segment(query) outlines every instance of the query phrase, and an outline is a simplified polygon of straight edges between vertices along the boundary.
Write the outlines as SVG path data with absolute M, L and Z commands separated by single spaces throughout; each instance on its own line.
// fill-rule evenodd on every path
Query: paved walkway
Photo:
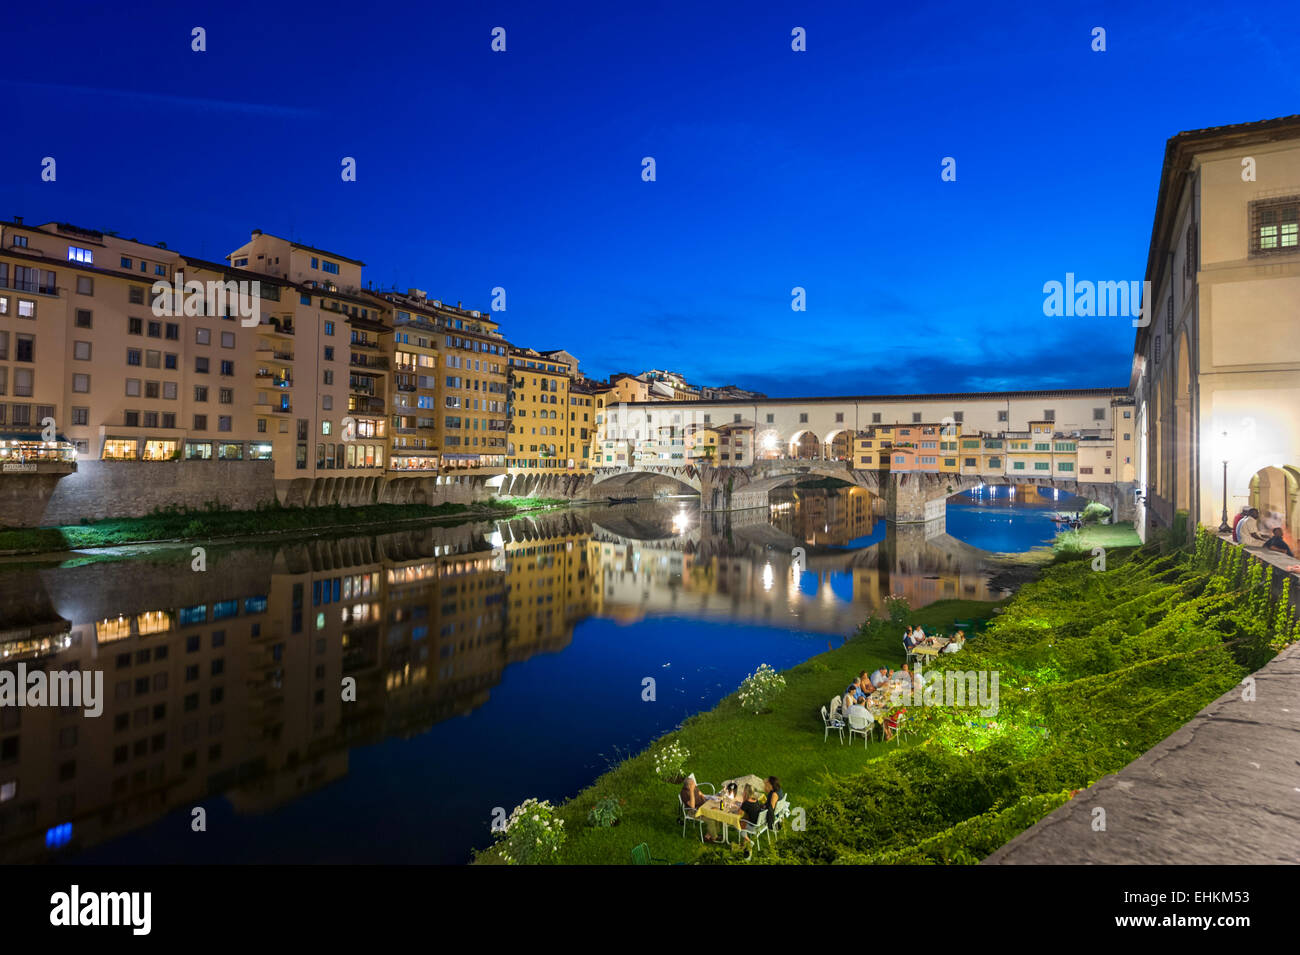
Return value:
M 1187 724 L 1116 774 L 1104 778 L 987 858 L 983 864 L 1300 864 L 1300 644 L 1294 644 L 1253 675 L 1255 701 L 1244 701 L 1242 685 L 1205 707 Z M 1094 831 L 1094 808 L 1105 811 L 1105 831 Z

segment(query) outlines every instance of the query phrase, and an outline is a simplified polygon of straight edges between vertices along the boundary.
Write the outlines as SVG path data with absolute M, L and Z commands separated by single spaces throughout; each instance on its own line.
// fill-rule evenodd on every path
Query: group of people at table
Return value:
M 751 850 L 748 832 L 758 827 L 761 814 L 767 810 L 767 826 L 777 828 L 776 809 L 785 796 L 777 776 L 769 776 L 762 782 L 763 792 L 759 797 L 753 784 L 748 783 L 739 788 L 736 782 L 727 783 L 717 794 L 707 794 L 698 788 L 694 773 L 686 777 L 679 796 L 681 802 L 691 816 L 702 818 L 704 827 L 703 838 L 706 842 L 726 841 L 725 830 L 719 835 L 720 826 L 730 824 L 739 829 L 742 835 L 744 850 L 747 858 Z M 735 818 L 723 821 L 701 813 L 705 808 Z
M 897 694 L 919 689 L 922 679 L 920 673 L 913 673 L 906 662 L 899 672 L 883 667 L 871 672 L 862 670 L 843 692 L 840 709 L 846 718 L 857 713 L 882 725 L 885 741 L 891 740 L 906 712 L 906 707 L 890 708 Z M 903 639 L 905 651 L 910 655 L 928 655 L 957 652 L 964 646 L 965 636 L 959 629 L 951 638 L 928 637 L 922 628 L 908 626 Z

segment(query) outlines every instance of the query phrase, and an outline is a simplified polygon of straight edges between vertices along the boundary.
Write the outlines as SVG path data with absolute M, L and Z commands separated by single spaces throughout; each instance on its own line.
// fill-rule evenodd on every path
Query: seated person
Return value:
M 883 724 L 884 728 L 884 736 L 886 741 L 891 740 L 906 712 L 906 708 L 901 708 L 886 718 Z
M 908 686 L 914 685 L 913 684 L 915 677 L 910 671 L 909 666 L 905 664 L 901 671 L 897 674 L 897 678 Z
M 768 776 L 764 782 L 765 796 L 762 805 L 769 810 L 768 820 L 770 828 L 777 828 L 776 821 L 776 810 L 778 803 L 785 797 L 777 776 Z
M 871 673 L 869 678 L 870 682 L 874 687 L 878 688 L 888 680 L 888 671 L 882 667 Z
M 843 709 L 846 711 L 852 706 L 860 702 L 863 695 L 860 678 L 855 677 L 843 694 Z
M 747 784 L 744 788 L 743 797 L 739 813 L 742 817 L 740 826 L 743 838 L 746 859 L 750 854 L 750 841 L 747 831 L 757 827 L 760 815 L 766 807 L 763 802 L 759 801 L 755 796 L 752 786 Z
M 943 648 L 943 653 L 956 653 L 961 649 L 965 641 L 965 635 L 963 631 L 959 630 L 950 638 L 950 642 Z
M 912 627 L 910 626 L 906 628 L 903 639 L 904 646 L 907 650 L 911 650 L 916 644 L 918 642 Z
M 923 643 L 928 639 L 922 627 L 917 626 L 912 633 L 918 643 Z
M 867 671 L 864 670 L 860 672 L 858 679 L 862 694 L 858 702 L 865 702 L 867 697 L 874 692 L 876 688 L 870 679 Z
M 1275 526 L 1272 530 L 1272 535 L 1263 543 L 1263 548 L 1287 554 L 1289 556 L 1295 556 L 1290 547 L 1286 542 L 1284 538 L 1284 533 L 1281 526 Z
M 680 801 L 693 815 L 695 810 L 704 805 L 708 800 L 706 795 L 697 788 L 696 779 L 692 772 L 686 779 L 679 794 Z

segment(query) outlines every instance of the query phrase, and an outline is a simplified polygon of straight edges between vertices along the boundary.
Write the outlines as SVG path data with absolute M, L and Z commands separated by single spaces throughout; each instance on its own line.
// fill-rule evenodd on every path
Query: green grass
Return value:
M 198 511 L 177 509 L 135 518 L 112 519 L 48 528 L 0 529 L 0 553 L 35 554 L 163 540 L 201 540 L 250 536 L 279 532 L 309 531 L 405 521 L 463 516 L 469 520 L 479 515 L 505 515 L 525 511 L 568 505 L 568 500 L 540 498 L 519 498 L 508 501 L 493 499 L 473 504 L 447 502 L 432 506 L 416 505 L 376 504 L 358 507 L 324 507 L 294 508 L 275 505 L 255 510 L 238 511 L 213 508 Z
M 652 753 L 668 740 L 679 740 L 690 752 L 686 769 L 713 784 L 738 774 L 778 775 L 793 807 L 806 809 L 806 826 L 756 855 L 761 862 L 861 864 L 976 863 L 1086 786 L 1137 759 L 1300 635 L 1300 625 L 1287 588 L 1273 599 L 1265 569 L 1229 546 L 1219 550 L 1202 527 L 1192 550 L 1171 537 L 1109 555 L 1106 570 L 1094 570 L 1092 560 L 1062 556 L 1018 592 L 960 654 L 942 658 L 926 670 L 932 680 L 945 668 L 999 673 L 999 709 L 993 717 L 979 715 L 974 707 L 912 707 L 918 733 L 902 745 L 822 742 L 818 709 L 860 669 L 898 663 L 899 624 L 866 624 L 849 643 L 786 671 L 787 687 L 770 712 L 755 716 L 740 710 L 733 695 L 616 767 L 558 810 L 569 835 L 557 862 L 627 864 L 632 846 L 646 841 L 653 855 L 673 861 L 727 862 L 734 858 L 717 846 L 702 846 L 691 829 L 683 839 L 675 785 L 654 778 Z M 917 611 L 914 618 L 932 632 L 948 621 L 991 613 L 991 605 L 944 602 Z M 616 828 L 587 829 L 585 814 L 601 797 L 623 800 L 623 822 Z M 491 850 L 478 861 L 494 862 Z
M 824 795 L 835 776 L 860 770 L 872 759 L 897 746 L 875 741 L 865 748 L 861 738 L 842 747 L 835 732 L 824 745 L 819 710 L 861 670 L 900 666 L 901 631 L 894 628 L 870 638 L 855 638 L 783 673 L 788 684 L 771 712 L 757 717 L 741 710 L 733 693 L 712 710 L 687 719 L 680 730 L 665 735 L 664 740 L 677 739 L 689 750 L 688 768 L 699 780 L 716 784 L 740 774 L 777 775 L 793 805 L 805 806 Z M 702 845 L 692 830 L 682 840 L 677 795 L 680 786 L 656 780 L 649 749 L 612 769 L 558 810 L 569 836 L 559 861 L 579 864 L 628 862 L 632 847 L 648 841 L 654 856 L 674 861 L 719 858 L 723 849 Z M 946 600 L 915 611 L 914 619 L 928 630 L 946 630 L 953 620 L 981 621 L 990 617 L 996 604 L 979 601 Z M 618 827 L 597 829 L 586 826 L 587 813 L 603 797 L 623 800 L 623 816 Z

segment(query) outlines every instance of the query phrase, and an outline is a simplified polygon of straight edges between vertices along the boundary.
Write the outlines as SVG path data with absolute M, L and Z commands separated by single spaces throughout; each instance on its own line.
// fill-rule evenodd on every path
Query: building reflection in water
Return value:
M 99 562 L 75 567 L 0 572 L 0 667 L 105 671 L 103 714 L 89 719 L 78 709 L 0 707 L 0 862 L 42 861 L 57 850 L 93 847 L 220 794 L 240 813 L 264 813 L 347 775 L 350 749 L 393 737 L 411 736 L 484 705 L 506 666 L 568 647 L 576 623 L 593 616 L 632 622 L 648 616 L 715 618 L 846 635 L 891 592 L 905 594 L 915 607 L 947 596 L 994 600 L 981 554 L 933 528 L 884 528 L 865 496 L 801 492 L 772 511 L 712 515 L 675 502 L 589 508 L 503 521 L 270 546 L 209 548 L 207 572 L 192 572 L 185 555 Z M 792 564 L 795 545 L 807 550 L 802 573 Z M 875 534 L 880 542 L 864 549 L 844 546 Z M 355 680 L 355 702 L 342 700 L 346 680 Z

